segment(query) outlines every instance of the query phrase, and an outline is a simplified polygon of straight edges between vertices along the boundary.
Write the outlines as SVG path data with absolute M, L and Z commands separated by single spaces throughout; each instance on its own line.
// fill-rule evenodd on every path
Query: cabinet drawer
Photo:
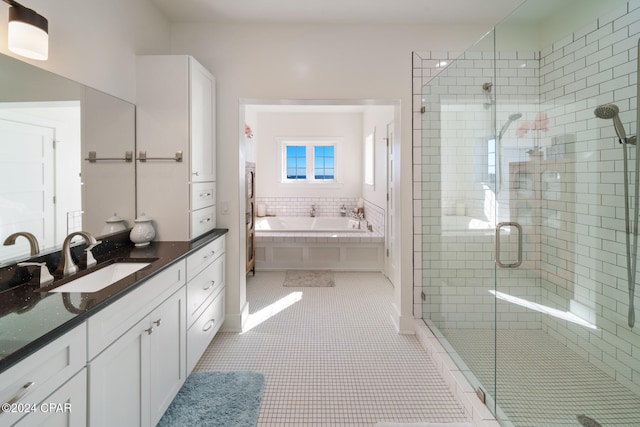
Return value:
M 218 257 L 214 262 L 210 264 L 196 276 L 191 279 L 187 284 L 187 325 L 191 325 L 196 319 L 203 309 L 203 304 L 208 297 L 219 292 L 220 288 L 224 286 L 224 257 Z
M 27 415 L 13 426 L 18 427 L 43 426 L 86 426 L 87 422 L 87 371 L 85 367 L 81 371 L 52 394 L 46 397 L 38 406 L 38 410 Z
M 225 236 L 221 236 L 198 250 L 187 257 L 186 263 L 187 267 L 187 280 L 189 281 L 210 264 L 214 260 L 224 253 L 225 249 Z
M 191 183 L 191 210 L 195 211 L 202 208 L 211 206 L 215 205 L 216 193 L 216 182 L 203 182 L 201 183 Z
M 212 206 L 204 208 L 191 212 L 191 239 L 195 238 L 215 228 L 216 224 L 216 215 L 215 206 Z
M 87 320 L 88 330 L 88 359 L 92 359 L 139 321 L 143 317 L 165 300 L 181 286 L 185 284 L 186 261 L 182 260 L 172 265 L 135 289 L 125 296 L 92 316 Z
M 0 375 L 0 403 L 14 403 L 20 405 L 35 405 L 41 402 L 84 367 L 86 360 L 86 324 L 82 323 L 71 331 L 52 342 L 7 370 Z M 0 412 L 0 425 L 11 425 L 25 415 L 25 411 L 14 411 L 10 412 Z
M 197 363 L 213 338 L 222 325 L 224 320 L 224 315 L 225 293 L 223 287 L 219 294 L 217 294 L 211 302 L 194 323 L 187 331 L 187 372 L 190 373 Z

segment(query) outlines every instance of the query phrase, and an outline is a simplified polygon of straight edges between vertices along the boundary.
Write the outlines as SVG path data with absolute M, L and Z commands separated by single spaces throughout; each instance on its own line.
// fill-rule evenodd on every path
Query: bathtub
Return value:
M 361 229 L 355 228 L 358 222 L 345 217 L 258 217 L 255 223 L 255 263 L 257 271 L 292 269 L 325 269 L 347 271 L 382 271 L 384 259 L 384 230 L 369 231 L 365 228 Z
M 366 228 L 359 228 L 359 222 L 346 217 L 260 217 L 256 219 L 255 228 L 256 232 L 347 232 L 367 232 Z

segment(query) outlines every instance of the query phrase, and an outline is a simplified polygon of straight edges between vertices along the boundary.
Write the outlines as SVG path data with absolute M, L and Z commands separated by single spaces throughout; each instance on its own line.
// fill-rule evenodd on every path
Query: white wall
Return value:
M 128 101 L 135 102 L 135 55 L 145 53 L 169 53 L 170 29 L 167 21 L 149 0 L 112 0 L 108 1 L 62 0 L 31 0 L 25 5 L 49 19 L 49 60 L 45 61 L 26 60 L 11 53 L 7 48 L 7 27 L 9 6 L 4 4 L 0 8 L 0 52 L 19 59 Z
M 256 165 L 256 197 L 306 197 L 312 192 L 314 197 L 361 197 L 362 172 L 361 163 L 355 160 L 362 158 L 362 113 L 344 113 L 260 112 L 257 118 L 258 131 L 255 135 L 254 149 L 257 154 Z M 330 187 L 281 183 L 281 147 L 278 139 L 284 137 L 309 137 L 313 138 L 328 137 L 341 138 L 340 158 L 335 157 L 341 170 L 342 183 L 329 186 Z
M 402 241 L 400 273 L 397 279 L 395 302 L 397 313 L 394 317 L 400 330 L 413 331 L 412 302 L 412 248 L 411 113 L 412 51 L 435 50 L 464 50 L 488 31 L 488 26 L 348 25 L 289 25 L 173 24 L 172 29 L 172 53 L 193 55 L 217 77 L 217 95 L 219 206 L 228 201 L 229 214 L 218 213 L 218 226 L 229 228 L 227 282 L 230 287 L 227 309 L 231 317 L 248 311 L 243 296 L 245 284 L 240 221 L 241 197 L 243 186 L 240 177 L 240 164 L 244 168 L 244 148 L 239 146 L 239 103 L 241 99 L 372 99 L 401 100 L 401 116 L 395 119 L 396 151 L 401 153 L 397 175 L 394 180 L 400 188 L 397 204 L 403 208 L 400 216 Z

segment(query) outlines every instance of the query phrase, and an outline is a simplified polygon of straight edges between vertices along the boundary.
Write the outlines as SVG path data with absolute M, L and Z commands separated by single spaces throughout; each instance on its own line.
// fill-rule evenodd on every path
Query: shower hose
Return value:
M 631 225 L 629 205 L 629 173 L 628 160 L 629 156 L 628 152 L 630 143 L 625 141 L 623 145 L 624 169 L 625 224 L 626 236 L 627 273 L 628 279 L 628 292 L 629 302 L 628 323 L 629 327 L 633 329 L 635 322 L 635 315 L 634 302 L 638 238 L 638 209 L 639 205 L 640 157 L 636 149 L 634 177 L 635 175 L 634 202 L 634 210 L 633 233 L 631 233 Z M 631 240 L 633 235 L 633 243 Z

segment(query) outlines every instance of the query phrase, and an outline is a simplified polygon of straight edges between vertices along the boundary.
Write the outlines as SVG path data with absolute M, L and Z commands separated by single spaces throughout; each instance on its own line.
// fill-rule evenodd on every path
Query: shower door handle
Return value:
M 495 262 L 498 267 L 503 268 L 515 268 L 519 267 L 522 263 L 522 244 L 523 232 L 522 227 L 519 223 L 515 222 L 502 222 L 498 223 L 495 229 L 495 237 L 494 248 Z M 517 243 L 518 247 L 517 252 L 517 260 L 513 263 L 502 263 L 500 259 L 500 232 L 501 228 L 506 226 L 513 226 L 517 228 L 518 232 L 518 239 Z

